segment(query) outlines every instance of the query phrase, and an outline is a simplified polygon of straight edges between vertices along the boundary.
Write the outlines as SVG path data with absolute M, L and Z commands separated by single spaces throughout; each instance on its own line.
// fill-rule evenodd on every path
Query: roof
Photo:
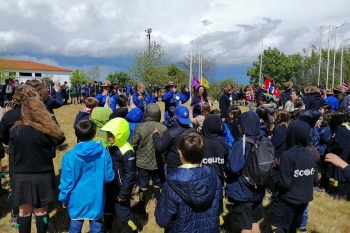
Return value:
M 49 71 L 68 72 L 72 72 L 72 70 L 64 68 L 48 65 L 36 62 L 21 60 L 16 60 L 0 59 L 0 69 L 17 70 L 36 70 Z

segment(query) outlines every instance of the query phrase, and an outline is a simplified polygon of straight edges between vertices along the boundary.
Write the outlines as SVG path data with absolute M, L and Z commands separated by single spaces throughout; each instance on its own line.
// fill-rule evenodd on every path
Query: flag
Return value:
M 192 82 L 191 83 L 192 87 L 194 87 L 196 89 L 201 85 L 199 81 L 193 76 L 192 78 Z
M 349 85 L 348 83 L 344 82 L 343 82 L 342 86 L 344 91 L 348 89 Z
M 207 79 L 203 77 L 202 77 L 201 81 L 201 85 L 205 87 L 205 88 L 209 88 L 209 83 Z
M 277 94 L 276 93 L 275 85 L 274 81 L 269 78 L 270 77 L 264 76 L 264 84 L 265 88 L 268 92 L 269 93 L 273 95 Z

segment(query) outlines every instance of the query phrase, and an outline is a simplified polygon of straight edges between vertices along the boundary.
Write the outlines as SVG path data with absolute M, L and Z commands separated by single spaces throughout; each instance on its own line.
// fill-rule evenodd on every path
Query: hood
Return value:
M 119 108 L 115 109 L 115 110 L 111 116 L 111 117 L 115 118 L 118 117 L 125 118 L 128 113 L 129 109 L 127 108 Z
M 260 120 L 258 116 L 255 112 L 249 111 L 251 112 L 246 112 L 242 114 L 238 117 L 238 122 L 241 127 L 242 128 L 245 135 L 248 136 L 259 136 Z
M 300 116 L 299 120 L 303 121 L 309 124 L 309 126 L 313 128 L 315 126 L 321 115 L 319 111 L 320 110 L 312 109 L 306 109 L 308 110 L 303 110 L 300 112 Z
M 263 104 L 258 107 L 260 108 L 265 108 L 268 112 L 270 115 L 274 115 L 275 110 L 273 105 L 271 104 Z
M 161 111 L 158 105 L 154 103 L 151 103 L 146 106 L 143 117 L 142 122 L 146 122 L 151 121 L 160 122 L 161 118 Z
M 106 124 L 109 120 L 109 118 L 112 113 L 112 109 L 108 108 L 100 107 L 95 107 L 91 113 L 91 120 L 96 124 L 98 128 L 102 128 L 104 124 Z
M 100 142 L 86 141 L 88 142 L 81 142 L 77 144 L 74 147 L 74 153 L 80 157 L 91 157 L 96 155 L 102 153 L 103 150 L 102 143 Z
M 115 143 L 112 145 L 117 147 L 120 148 L 126 144 L 130 134 L 130 131 L 129 124 L 125 119 L 121 118 L 115 118 L 111 120 L 101 128 L 101 131 L 111 132 L 114 136 L 115 138 Z
M 287 145 L 287 149 L 289 149 L 295 145 L 307 146 L 310 138 L 310 129 L 311 129 L 308 123 L 304 122 L 305 121 L 295 120 L 297 121 L 293 121 L 288 125 L 287 134 L 287 140 L 286 138 Z
M 140 108 L 136 107 L 129 111 L 127 115 L 126 116 L 126 120 L 131 123 L 140 123 L 142 122 L 143 114 L 142 110 Z
M 205 119 L 202 126 L 202 133 L 205 137 L 210 138 L 218 138 L 221 130 L 222 125 L 221 120 L 219 116 L 214 114 L 209 114 Z
M 217 182 L 217 176 L 210 167 L 204 166 L 205 167 L 188 169 L 184 168 L 179 168 L 179 169 L 167 176 L 167 182 L 172 189 L 190 206 L 196 207 L 200 206 L 204 208 L 211 205 L 215 197 L 216 192 L 218 183 Z

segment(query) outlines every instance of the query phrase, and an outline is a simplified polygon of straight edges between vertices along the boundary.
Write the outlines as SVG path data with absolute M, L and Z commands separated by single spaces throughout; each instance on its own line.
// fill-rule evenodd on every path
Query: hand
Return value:
M 225 122 L 226 119 L 224 118 L 220 119 L 223 121 L 221 122 Z
M 143 96 L 141 95 L 139 95 L 138 98 L 140 100 L 142 100 Z
M 122 94 L 118 88 L 117 94 L 120 95 Z
M 193 109 L 194 111 L 194 106 L 192 106 L 190 108 L 192 113 Z
M 156 97 L 157 99 L 158 95 L 157 92 L 156 94 L 155 92 L 154 97 Z
M 126 200 L 118 197 L 117 200 L 119 202 L 125 202 Z
M 200 102 L 199 105 L 202 106 L 203 104 L 203 102 Z
M 105 89 L 104 88 L 102 95 L 103 96 L 107 96 L 109 93 L 109 91 Z
M 156 133 L 158 133 L 158 131 L 156 127 L 155 128 L 153 132 L 153 134 Z
M 62 206 L 65 210 L 67 208 L 67 204 L 66 203 L 62 203 Z
M 54 90 L 57 92 L 61 90 L 59 89 L 61 89 L 57 83 L 54 84 Z
M 327 153 L 325 158 L 325 162 L 329 162 L 333 164 L 338 167 L 343 168 L 344 168 L 349 165 L 348 164 L 335 154 L 331 153 Z

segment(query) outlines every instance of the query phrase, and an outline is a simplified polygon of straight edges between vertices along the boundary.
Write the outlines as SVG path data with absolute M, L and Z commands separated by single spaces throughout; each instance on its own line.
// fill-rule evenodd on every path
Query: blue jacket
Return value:
M 190 92 L 184 92 L 184 95 L 180 94 L 182 93 L 177 92 L 174 94 L 173 90 L 169 90 L 171 91 L 167 91 L 163 96 L 162 99 L 165 105 L 164 118 L 167 119 L 169 118 L 168 112 L 167 111 L 170 106 L 178 106 L 180 101 L 181 101 L 182 104 L 186 103 L 189 100 L 190 96 Z
M 90 91 L 91 89 L 89 85 L 85 85 L 84 87 L 85 91 L 85 95 L 86 94 L 90 95 Z
M 255 189 L 248 187 L 243 181 L 241 177 L 241 173 L 244 166 L 248 158 L 252 148 L 252 144 L 248 143 L 245 144 L 245 151 L 243 151 L 243 140 L 239 140 L 235 141 L 229 155 L 228 160 L 225 167 L 225 171 L 227 176 L 226 185 L 226 192 L 228 196 L 232 199 L 237 201 L 248 202 L 253 202 L 262 201 L 265 194 L 265 187 L 259 187 Z M 256 140 L 260 134 L 259 129 L 260 124 L 260 120 L 258 116 L 255 112 L 245 112 L 239 116 L 238 121 L 241 126 L 246 137 Z
M 325 100 L 331 107 L 332 111 L 336 111 L 337 110 L 339 106 L 338 107 L 338 102 L 337 98 L 336 98 L 333 96 L 327 96 L 327 98 L 325 98 Z
M 133 103 L 143 111 L 144 111 L 144 109 L 146 105 L 152 103 L 156 103 L 156 99 L 153 97 L 151 97 L 146 93 L 143 94 L 143 100 L 139 100 L 138 95 L 139 97 L 139 92 L 135 91 L 133 95 L 132 96 Z
M 324 103 L 326 103 L 325 99 L 323 99 L 321 95 L 317 93 L 318 94 L 310 94 L 305 103 L 305 109 L 310 109 L 319 110 L 320 106 Z
M 164 184 L 160 197 L 156 207 L 155 214 L 156 221 L 158 225 L 166 229 L 166 232 L 173 233 L 182 233 L 186 232 L 191 233 L 207 232 L 214 233 L 219 233 L 220 231 L 219 217 L 223 210 L 223 204 L 222 200 L 223 196 L 222 191 L 222 187 L 218 178 L 214 171 L 210 167 L 204 166 L 203 167 L 193 168 L 179 168 L 174 172 L 167 176 L 167 180 Z
M 195 95 L 193 96 L 192 97 L 191 106 L 195 107 L 194 108 L 193 111 L 193 118 L 194 118 L 201 114 L 201 106 L 199 105 L 201 102 L 201 98 L 199 96 Z M 208 100 L 207 99 L 203 99 L 203 102 L 208 103 Z
M 112 92 L 108 95 L 110 99 L 110 107 L 112 110 L 113 112 L 116 108 L 117 102 L 117 100 L 115 96 Z M 103 96 L 102 94 L 97 94 L 95 98 L 99 101 L 99 105 L 100 107 L 104 107 L 104 106 L 106 102 L 107 96 Z
M 128 85 L 125 86 L 126 90 L 126 94 L 129 95 L 131 91 L 131 89 L 132 87 Z
M 131 137 L 135 129 L 138 125 L 142 123 L 142 119 L 144 114 L 140 108 L 133 108 L 133 109 L 129 111 L 125 118 L 129 123 L 130 131 L 130 135 L 128 139 L 128 141 Z
M 221 137 L 227 144 L 229 149 L 231 149 L 233 144 L 235 140 L 231 133 L 231 132 L 228 127 L 226 123 L 223 123 L 224 127 L 224 132 L 221 136 Z
M 53 108 L 54 109 L 60 108 L 64 104 L 62 100 L 62 98 L 61 91 L 57 91 L 59 92 L 55 92 L 55 97 L 51 97 L 49 96 L 47 100 L 44 103 L 45 106 L 48 111 L 52 114 L 54 114 Z
M 105 199 L 104 184 L 111 182 L 114 178 L 115 174 L 113 170 L 112 160 L 107 150 L 103 148 L 101 142 L 95 142 L 90 141 L 79 143 L 71 150 L 66 153 L 62 159 L 62 167 L 59 190 L 60 188 L 59 201 L 68 205 L 68 211 L 71 219 L 99 219 L 103 216 L 104 210 Z
M 318 146 L 316 146 L 316 147 L 321 157 L 325 156 L 326 153 L 325 152 L 329 142 L 330 142 L 332 134 L 331 135 L 331 130 L 329 126 L 325 125 L 320 125 L 322 126 L 318 129 L 319 141 Z

